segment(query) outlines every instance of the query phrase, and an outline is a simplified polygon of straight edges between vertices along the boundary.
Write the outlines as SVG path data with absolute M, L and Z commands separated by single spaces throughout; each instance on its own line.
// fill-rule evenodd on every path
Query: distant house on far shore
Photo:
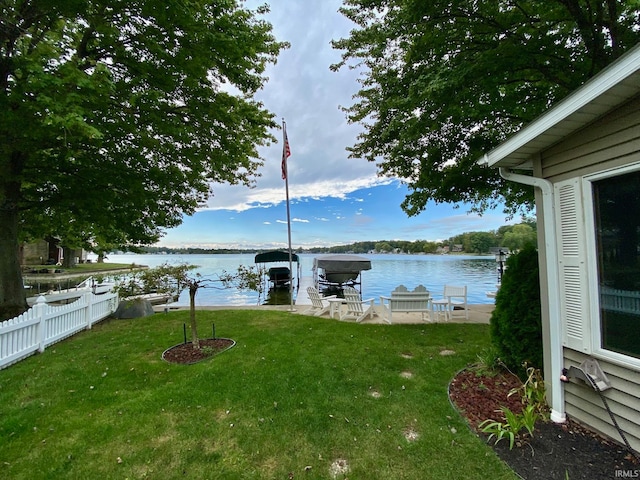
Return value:
M 436 252 L 438 254 L 448 254 L 449 252 L 449 246 L 447 245 L 443 246 L 441 246 L 437 247 Z

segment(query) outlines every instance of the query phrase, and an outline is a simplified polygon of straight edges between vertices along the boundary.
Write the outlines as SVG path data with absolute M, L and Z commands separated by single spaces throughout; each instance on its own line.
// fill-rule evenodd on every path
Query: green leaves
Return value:
M 505 406 L 500 409 L 504 418 L 502 422 L 489 419 L 482 422 L 479 426 L 482 432 L 489 433 L 489 441 L 495 438 L 495 444 L 508 437 L 512 450 L 516 439 L 522 437 L 522 431 L 526 430 L 529 436 L 533 435 L 536 422 L 546 417 L 548 410 L 546 403 L 544 382 L 540 370 L 532 367 L 527 367 L 527 378 L 520 388 L 511 390 L 508 395 L 520 394 L 523 406 L 521 413 L 515 413 Z
M 348 38 L 333 40 L 333 47 L 342 51 L 342 60 L 331 67 L 333 71 L 346 66 L 361 70 L 361 89 L 354 97 L 354 104 L 344 109 L 349 122 L 363 124 L 364 131 L 350 151 L 353 158 L 362 158 L 378 163 L 380 174 L 404 179 L 412 190 L 401 206 L 410 216 L 420 213 L 428 202 L 469 202 L 478 212 L 505 201 L 508 213 L 525 212 L 533 207 L 532 189 L 503 181 L 495 171 L 476 165 L 480 157 L 587 79 L 639 40 L 637 1 L 597 2 L 595 9 L 575 2 L 539 0 L 524 2 L 449 0 L 346 0 L 340 11 L 357 25 Z
M 543 365 L 543 351 L 539 279 L 538 253 L 533 247 L 527 247 L 516 254 L 510 255 L 506 262 L 506 268 L 501 285 L 496 296 L 495 308 L 491 318 L 491 330 L 492 342 L 498 350 L 499 355 L 509 369 L 517 372 L 522 378 L 529 373 L 522 366 L 527 361 L 529 365 L 539 368 Z
M 189 213 L 209 195 L 211 182 L 249 183 L 261 162 L 256 147 L 274 140 L 268 130 L 276 126 L 272 114 L 248 97 L 264 84 L 263 71 L 285 45 L 274 40 L 269 24 L 255 19 L 252 12 L 240 8 L 235 2 L 161 2 L 157 0 L 104 2 L 94 1 L 69 3 L 54 21 L 37 23 L 18 9 L 10 12 L 16 25 L 30 23 L 32 30 L 19 28 L 1 53 L 3 98 L 9 116 L 0 125 L 3 141 L 1 161 L 5 162 L 12 151 L 23 155 L 23 187 L 20 200 L 26 212 L 36 202 L 49 208 L 48 216 L 91 214 L 96 205 L 82 202 L 85 186 L 90 184 L 102 191 L 116 190 L 118 195 L 101 199 L 114 220 L 127 226 L 139 223 L 122 216 L 122 203 L 147 227 L 173 226 L 183 213 Z M 130 227 L 126 235 L 134 242 L 148 238 L 145 232 Z M 221 89 L 224 82 L 242 93 L 236 97 Z M 70 212 L 68 199 L 73 199 L 76 212 Z M 22 135 L 28 124 L 29 138 Z M 93 223 L 96 230 L 105 220 Z
M 489 433 L 489 441 L 494 439 L 496 444 L 504 439 L 509 439 L 509 448 L 513 449 L 516 439 L 520 437 L 523 430 L 526 430 L 529 435 L 533 434 L 536 422 L 540 417 L 534 405 L 526 405 L 521 413 L 515 413 L 506 407 L 502 407 L 499 411 L 503 413 L 504 421 L 501 422 L 489 419 L 482 422 L 479 426 L 482 432 Z
M 212 184 L 224 182 L 250 185 L 262 161 L 256 149 L 275 140 L 269 130 L 277 127 L 272 113 L 250 97 L 265 83 L 264 70 L 287 44 L 276 41 L 269 25 L 236 1 L 174 0 L 87 0 L 28 2 L 8 1 L 1 5 L 0 54 L 0 191 L 0 208 L 8 212 L 2 222 L 20 225 L 20 229 L 1 242 L 3 251 L 18 251 L 18 239 L 52 235 L 61 238 L 65 246 L 89 247 L 94 243 L 126 245 L 154 243 L 161 235 L 163 229 L 180 224 L 183 214 L 190 214 L 212 194 Z M 0 283 L 21 285 L 19 278 L 0 279 Z

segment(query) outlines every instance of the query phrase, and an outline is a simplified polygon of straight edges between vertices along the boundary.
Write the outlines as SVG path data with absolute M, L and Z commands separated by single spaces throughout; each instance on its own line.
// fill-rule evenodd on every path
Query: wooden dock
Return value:
M 298 291 L 296 297 L 295 305 L 300 306 L 300 305 L 305 306 L 311 305 L 311 301 L 308 295 L 307 290 L 308 286 L 313 286 L 313 278 L 310 276 L 305 276 L 299 278 L 299 286 Z

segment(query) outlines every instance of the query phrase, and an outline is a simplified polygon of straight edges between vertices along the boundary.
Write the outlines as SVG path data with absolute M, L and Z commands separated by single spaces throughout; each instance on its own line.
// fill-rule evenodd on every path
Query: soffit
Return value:
M 532 156 L 548 148 L 591 123 L 640 93 L 640 44 L 631 50 L 528 125 L 485 155 L 479 162 L 494 167 L 530 167 Z

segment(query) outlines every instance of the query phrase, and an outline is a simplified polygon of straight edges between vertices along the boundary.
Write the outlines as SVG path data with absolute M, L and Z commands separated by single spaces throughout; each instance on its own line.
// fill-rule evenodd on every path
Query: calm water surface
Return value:
M 372 270 L 362 272 L 362 293 L 364 298 L 375 297 L 378 304 L 380 295 L 388 295 L 397 286 L 402 284 L 411 289 L 422 283 L 436 297 L 445 284 L 468 286 L 468 302 L 474 304 L 482 304 L 493 303 L 493 299 L 487 297 L 486 292 L 496 290 L 497 279 L 496 263 L 493 256 L 432 255 L 361 255 L 371 260 Z M 214 278 L 224 271 L 234 274 L 239 265 L 254 266 L 254 254 L 171 255 L 152 255 L 124 254 L 109 256 L 105 262 L 145 265 L 153 267 L 166 263 L 173 265 L 187 263 L 198 266 L 197 272 L 206 277 Z M 199 305 L 255 305 L 264 300 L 258 298 L 257 292 L 210 288 L 203 288 L 198 291 L 195 302 Z M 312 277 L 313 254 L 300 254 L 301 276 Z M 181 305 L 189 305 L 188 292 L 184 291 L 176 304 Z

